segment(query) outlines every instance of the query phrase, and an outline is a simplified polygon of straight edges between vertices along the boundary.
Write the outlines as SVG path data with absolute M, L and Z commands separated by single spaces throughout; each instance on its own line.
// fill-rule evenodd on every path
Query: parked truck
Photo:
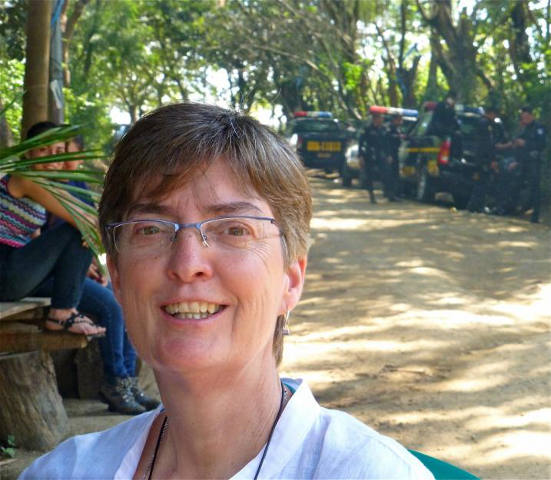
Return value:
M 306 167 L 323 169 L 328 172 L 333 171 L 341 172 L 345 159 L 345 153 L 348 141 L 352 136 L 338 120 L 334 119 L 330 112 L 314 111 L 300 111 L 295 113 L 288 130 L 291 145 L 295 148 L 297 153 Z

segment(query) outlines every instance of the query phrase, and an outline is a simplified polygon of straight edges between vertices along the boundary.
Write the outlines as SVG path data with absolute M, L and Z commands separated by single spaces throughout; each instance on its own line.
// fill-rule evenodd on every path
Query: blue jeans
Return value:
M 129 339 L 125 328 L 122 310 L 113 293 L 109 284 L 106 288 L 88 277 L 85 281 L 81 301 L 78 307 L 79 311 L 87 314 L 94 318 L 99 324 L 106 327 L 106 336 L 99 339 L 99 344 L 103 361 L 104 379 L 110 383 L 114 383 L 114 377 L 135 377 L 136 353 Z
M 48 231 L 31 241 L 23 247 L 17 248 L 0 245 L 0 301 L 14 301 L 33 294 L 37 295 L 37 288 L 47 280 L 51 280 L 51 291 L 47 296 L 51 296 L 51 304 L 53 308 L 66 309 L 77 307 L 80 301 L 85 277 L 92 259 L 92 252 L 87 248 L 82 246 L 82 238 L 78 230 L 68 224 L 64 224 L 58 227 Z
M 115 377 L 135 377 L 136 353 L 128 338 L 125 327 L 122 310 L 113 293 L 110 284 L 106 287 L 87 277 L 84 282 L 81 299 L 78 307 L 78 311 L 91 317 L 97 323 L 106 327 L 106 336 L 98 339 L 103 363 L 104 380 L 113 385 Z M 51 286 L 51 282 L 47 282 L 38 289 L 37 294 L 47 296 Z

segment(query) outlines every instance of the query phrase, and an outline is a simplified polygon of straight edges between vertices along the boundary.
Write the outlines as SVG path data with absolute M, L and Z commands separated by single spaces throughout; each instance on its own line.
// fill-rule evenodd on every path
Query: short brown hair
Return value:
M 193 103 L 182 103 L 162 107 L 142 117 L 124 136 L 116 147 L 113 161 L 106 176 L 103 194 L 99 207 L 99 223 L 107 253 L 116 258 L 116 252 L 111 238 L 106 228 L 109 223 L 124 220 L 139 196 L 145 195 L 154 199 L 162 199 L 186 183 L 198 169 L 218 159 L 225 160 L 245 188 L 253 188 L 270 206 L 283 235 L 286 247 L 284 251 L 286 265 L 307 253 L 309 244 L 309 226 L 312 213 L 311 193 L 308 181 L 301 163 L 286 141 L 251 117 L 215 106 Z M 279 364 L 282 352 L 281 332 L 284 318 L 278 318 L 274 339 L 274 354 Z

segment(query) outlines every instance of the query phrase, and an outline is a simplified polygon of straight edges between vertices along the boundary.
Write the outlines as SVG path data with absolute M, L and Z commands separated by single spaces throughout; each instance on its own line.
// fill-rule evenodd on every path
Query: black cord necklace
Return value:
M 253 480 L 257 480 L 258 477 L 265 458 L 272 438 L 273 433 L 283 410 L 286 394 L 286 390 L 284 385 L 282 381 L 280 381 L 281 385 L 281 394 L 280 405 L 277 414 L 273 423 L 269 434 L 268 439 L 258 466 Z
M 280 380 L 281 386 L 281 396 L 279 408 L 269 434 L 267 442 L 262 455 L 253 480 L 257 480 L 269 447 L 275 428 L 282 413 L 286 398 L 286 387 Z M 152 475 L 162 439 L 168 427 L 168 416 L 165 416 L 158 435 L 156 444 L 152 459 L 149 468 L 149 473 L 146 480 L 152 480 Z

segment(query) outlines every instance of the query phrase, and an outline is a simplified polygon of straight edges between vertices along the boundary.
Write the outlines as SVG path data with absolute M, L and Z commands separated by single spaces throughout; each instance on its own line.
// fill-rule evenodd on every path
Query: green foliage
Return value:
M 0 56 L 20 61 L 24 60 L 25 56 L 25 32 L 24 27 L 26 20 L 27 4 L 26 0 L 0 0 Z
M 104 97 L 91 99 L 89 93 L 85 92 L 77 96 L 75 90 L 66 88 L 64 92 L 66 107 L 67 123 L 81 126 L 81 131 L 86 143 L 86 148 L 93 149 L 102 149 L 106 154 L 110 153 L 110 140 L 115 127 L 110 117 L 110 110 L 112 106 Z
M 132 120 L 161 104 L 189 99 L 210 98 L 245 111 L 253 111 L 260 105 L 279 106 L 286 117 L 299 108 L 331 110 L 342 120 L 365 118 L 370 103 L 402 103 L 406 94 L 410 95 L 408 102 L 414 107 L 427 98 L 436 99 L 457 82 L 470 102 L 480 105 L 492 96 L 500 99 L 506 122 L 515 123 L 518 106 L 529 101 L 539 105 L 544 123 L 551 128 L 550 72 L 551 50 L 549 29 L 550 9 L 547 3 L 534 0 L 475 0 L 460 11 L 456 0 L 447 2 L 362 0 L 228 0 L 221 2 L 215 0 L 93 0 L 86 4 L 69 45 L 69 67 L 72 83 L 65 89 L 67 122 L 83 125 L 88 146 L 106 149 L 112 144 L 113 127 L 109 114 L 114 106 L 129 114 Z M 4 103 L 21 90 L 23 72 L 25 0 L 0 0 L 0 73 L 0 98 Z M 9 112 L 8 123 L 15 132 L 19 129 L 20 104 Z M 229 85 L 227 92 L 211 78 L 214 72 L 223 72 Z M 428 77 L 431 54 L 438 59 L 438 68 Z M 69 2 L 69 18 L 78 2 Z M 428 41 L 432 35 L 437 42 L 431 46 Z
M 9 458 L 14 458 L 15 456 L 15 448 L 16 450 L 15 437 L 12 435 L 8 435 L 6 441 L 5 445 L 0 445 L 0 456 L 6 457 Z
M 24 63 L 18 60 L 0 57 L 0 100 L 6 101 L 10 101 L 10 106 L 5 110 L 4 114 L 8 125 L 14 137 L 18 138 L 20 133 L 22 110 L 23 79 L 24 75 Z
M 26 152 L 33 149 L 70 139 L 78 133 L 78 127 L 73 126 L 54 129 L 21 142 L 13 146 L 0 150 L 0 174 L 13 174 L 29 178 L 49 192 L 64 206 L 74 219 L 85 241 L 97 257 L 103 252 L 101 240 L 97 227 L 96 209 L 71 194 L 76 193 L 89 198 L 94 202 L 99 201 L 99 194 L 93 191 L 86 190 L 66 184 L 64 180 L 82 181 L 91 184 L 103 184 L 103 172 L 92 169 L 80 169 L 76 171 L 60 170 L 41 171 L 32 169 L 34 165 L 62 161 L 81 160 L 85 162 L 102 156 L 97 152 L 89 151 L 74 153 L 67 153 L 31 159 L 24 156 Z

